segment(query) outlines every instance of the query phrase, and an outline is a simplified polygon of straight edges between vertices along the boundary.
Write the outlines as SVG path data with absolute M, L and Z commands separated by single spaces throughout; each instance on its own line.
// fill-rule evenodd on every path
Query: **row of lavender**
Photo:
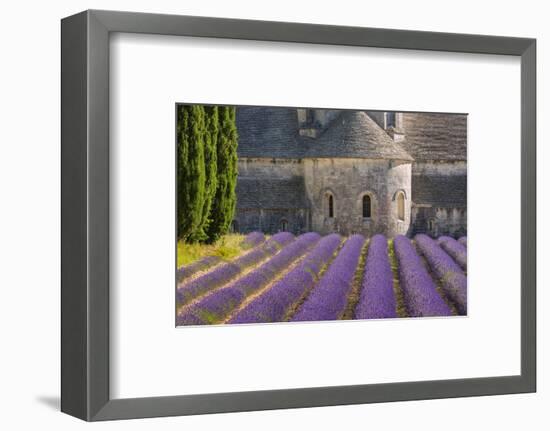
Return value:
M 467 279 L 460 267 L 436 242 L 426 235 L 416 235 L 415 240 L 417 245 L 435 276 L 440 282 L 443 290 L 446 296 L 456 307 L 459 314 L 465 315 L 467 307 L 466 301 L 467 299 Z M 448 237 L 444 244 L 454 241 L 452 238 Z M 460 243 L 456 242 L 456 247 L 461 247 Z
M 224 265 L 178 289 L 178 303 L 183 306 L 177 318 L 177 325 L 190 325 L 220 323 L 251 323 L 289 321 L 333 320 L 342 318 L 348 302 L 361 254 L 366 249 L 364 275 L 360 283 L 360 296 L 355 306 L 354 319 L 364 319 L 397 317 L 394 279 L 385 236 L 376 235 L 368 242 L 360 235 L 352 235 L 345 242 L 339 234 L 331 234 L 321 239 L 318 234 L 311 233 L 279 243 L 283 248 L 274 252 L 274 256 L 254 270 L 243 276 L 231 270 L 232 264 Z M 415 240 L 417 251 L 409 238 L 397 236 L 393 243 L 398 268 L 398 282 L 409 317 L 452 315 L 451 306 L 460 314 L 466 314 L 466 277 L 462 269 L 466 267 L 466 247 L 450 237 L 440 239 L 439 243 L 424 235 L 416 235 Z M 457 265 L 447 250 L 451 250 L 455 260 L 464 264 Z M 268 241 L 279 240 L 278 234 Z M 262 248 L 257 246 L 249 255 Z M 438 283 L 443 293 L 438 292 Z
M 206 271 L 211 268 L 222 262 L 222 258 L 218 256 L 207 256 L 188 265 L 179 267 L 176 274 L 177 283 L 179 284 L 200 272 Z M 252 232 L 244 238 L 240 245 L 241 249 L 247 250 L 260 245 L 265 242 L 265 237 L 263 233 L 259 232 Z
M 176 296 L 178 305 L 184 305 L 190 302 L 196 298 L 224 285 L 247 269 L 274 255 L 284 246 L 295 240 L 291 233 L 286 232 L 282 232 L 275 235 L 257 247 L 253 248 L 247 253 L 230 262 L 227 262 L 214 267 L 211 271 L 178 286 Z
M 266 286 L 291 264 L 303 255 L 320 239 L 320 235 L 316 233 L 306 233 L 285 247 L 273 257 L 259 267 L 226 286 L 206 296 L 182 311 L 177 318 L 177 325 L 221 323 L 244 302 L 246 298 Z

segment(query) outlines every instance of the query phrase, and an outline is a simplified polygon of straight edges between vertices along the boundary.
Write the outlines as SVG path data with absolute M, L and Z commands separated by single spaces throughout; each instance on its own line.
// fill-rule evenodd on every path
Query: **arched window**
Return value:
M 288 232 L 288 221 L 286 219 L 282 219 L 280 222 L 280 231 L 286 232 L 287 230 Z
M 404 221 L 405 219 L 405 199 L 404 194 L 403 192 L 399 192 L 397 196 L 397 216 L 399 220 Z
M 434 219 L 429 219 L 428 222 L 428 228 L 429 232 L 433 232 L 434 230 Z
M 334 200 L 332 194 L 328 194 L 327 197 L 327 202 L 328 216 L 329 218 L 333 218 L 334 216 Z
M 368 195 L 364 195 L 362 199 L 362 214 L 363 218 L 371 218 L 371 197 Z

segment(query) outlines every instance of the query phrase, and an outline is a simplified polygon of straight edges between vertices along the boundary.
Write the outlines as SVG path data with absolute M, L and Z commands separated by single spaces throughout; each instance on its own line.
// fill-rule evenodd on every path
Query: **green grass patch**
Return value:
M 228 234 L 223 236 L 214 244 L 205 244 L 195 243 L 189 244 L 179 240 L 177 246 L 177 266 L 187 265 L 200 259 L 206 256 L 217 256 L 225 260 L 230 260 L 242 253 L 245 249 L 240 246 L 245 236 L 240 234 Z

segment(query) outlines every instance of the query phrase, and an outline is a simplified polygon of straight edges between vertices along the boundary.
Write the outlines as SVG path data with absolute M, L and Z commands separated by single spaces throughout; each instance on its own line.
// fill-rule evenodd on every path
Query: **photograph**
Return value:
M 176 104 L 177 210 L 176 326 L 269 323 L 427 317 L 467 316 L 467 113 L 436 113 L 279 107 Z

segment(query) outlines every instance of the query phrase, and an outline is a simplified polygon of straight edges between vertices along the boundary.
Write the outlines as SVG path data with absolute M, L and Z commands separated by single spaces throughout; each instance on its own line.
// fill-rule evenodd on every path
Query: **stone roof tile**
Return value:
M 238 157 L 261 158 L 265 157 L 272 158 L 299 158 L 303 157 L 304 147 L 298 141 L 298 125 L 296 109 L 290 108 L 268 107 L 237 107 L 236 114 L 236 120 L 239 137 L 238 144 Z
M 466 207 L 467 199 L 467 179 L 466 175 L 413 175 L 411 180 L 412 198 L 415 204 L 424 204 L 445 207 Z
M 402 127 L 405 134 L 405 138 L 404 147 L 416 161 L 429 160 L 465 161 L 467 157 L 467 114 L 441 114 L 419 113 L 402 113 L 403 122 Z
M 298 133 L 298 122 L 295 108 L 263 107 L 237 107 L 237 129 L 239 134 L 238 157 L 259 158 L 326 158 L 331 157 L 412 160 L 411 156 L 404 150 L 403 146 L 396 142 L 363 111 L 342 111 L 339 116 L 330 123 L 327 129 L 317 138 L 302 137 Z
M 411 157 L 400 144 L 395 142 L 372 118 L 362 111 L 343 111 L 329 126 L 327 130 L 317 139 L 309 139 L 306 157 L 329 157 L 352 158 L 387 159 L 413 161 Z
M 237 208 L 242 209 L 299 209 L 308 208 L 309 204 L 306 198 L 305 186 L 303 177 L 296 176 L 288 179 L 259 178 L 238 177 L 236 190 L 237 198 Z

